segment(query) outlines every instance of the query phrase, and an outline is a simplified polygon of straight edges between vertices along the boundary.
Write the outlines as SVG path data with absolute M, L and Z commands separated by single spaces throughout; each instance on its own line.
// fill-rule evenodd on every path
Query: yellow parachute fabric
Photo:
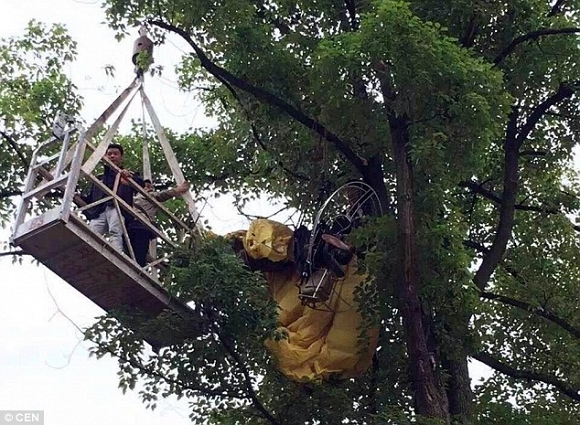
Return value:
M 291 260 L 291 255 L 289 252 L 290 242 L 292 241 L 293 233 L 291 229 L 280 223 L 271 220 L 263 219 L 257 219 L 251 223 L 243 241 L 245 249 L 249 256 L 255 259 L 261 259 L 265 258 L 273 262 L 278 262 L 286 260 Z
M 335 373 L 345 378 L 360 375 L 370 366 L 378 338 L 378 330 L 369 328 L 366 332 L 366 339 L 360 340 L 362 320 L 352 293 L 365 276 L 356 274 L 356 259 L 347 266 L 346 275 L 336 283 L 335 289 L 336 293 L 322 309 L 313 309 L 302 304 L 298 296 L 298 285 L 300 278 L 293 266 L 278 272 L 266 272 L 266 276 L 271 294 L 279 307 L 279 329 L 288 335 L 287 339 L 266 341 L 266 345 L 276 356 L 280 370 L 288 377 L 298 381 L 321 380 Z M 260 219 L 252 222 L 244 237 L 244 246 L 249 255 L 255 259 L 266 258 L 274 262 L 291 261 L 292 230 L 280 223 L 270 220 Z

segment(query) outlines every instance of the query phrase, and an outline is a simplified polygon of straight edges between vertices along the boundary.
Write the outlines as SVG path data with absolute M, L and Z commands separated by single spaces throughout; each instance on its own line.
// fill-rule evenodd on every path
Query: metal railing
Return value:
M 112 202 L 120 218 L 126 255 L 140 268 L 157 278 L 162 267 L 170 258 L 180 242 L 188 235 L 192 235 L 192 228 L 168 209 L 131 178 L 121 183 L 121 169 L 106 158 L 100 159 L 101 163 L 116 172 L 115 182 L 112 188 L 108 187 L 94 173 L 94 155 L 87 155 L 88 151 L 94 152 L 98 149 L 87 141 L 83 130 L 72 121 L 58 117 L 62 125 L 54 127 L 52 137 L 39 145 L 32 155 L 31 162 L 25 182 L 21 203 L 17 211 L 13 229 L 13 236 L 18 235 L 24 223 L 50 209 L 57 209 L 62 221 L 69 222 L 71 215 L 88 227 L 88 221 L 83 214 L 86 210 L 104 203 Z M 152 233 L 154 240 L 159 241 L 159 258 L 152 258 L 143 268 L 137 264 L 123 216 L 131 217 Z M 117 189 L 120 184 L 127 184 L 133 188 L 134 192 L 140 194 L 157 209 L 157 213 L 166 216 L 172 224 L 176 238 L 171 238 L 163 231 L 151 222 L 139 211 L 118 196 Z M 88 204 L 78 189 L 84 185 L 94 185 L 104 193 L 104 197 Z M 95 236 L 103 239 L 104 243 L 108 243 L 106 238 L 93 232 Z M 90 167 L 85 167 L 87 161 L 93 162 Z M 55 153 L 56 147 L 61 144 L 59 152 Z M 76 134 L 76 141 L 72 140 Z

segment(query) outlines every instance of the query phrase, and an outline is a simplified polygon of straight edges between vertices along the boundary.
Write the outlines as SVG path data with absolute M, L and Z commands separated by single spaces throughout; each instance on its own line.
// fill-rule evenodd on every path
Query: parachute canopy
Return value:
M 293 231 L 287 226 L 271 220 L 259 219 L 252 222 L 247 231 L 235 232 L 232 237 L 242 239 L 245 251 L 252 259 L 261 260 L 266 259 L 276 263 L 289 262 L 291 267 L 283 267 L 278 270 L 265 272 L 271 294 L 279 307 L 278 321 L 280 330 L 287 334 L 287 338 L 280 340 L 267 340 L 266 345 L 276 356 L 280 370 L 289 378 L 299 381 L 321 380 L 333 375 L 338 375 L 344 378 L 353 377 L 364 373 L 371 364 L 378 338 L 378 329 L 366 327 L 364 319 L 358 311 L 358 304 L 354 295 L 355 287 L 365 281 L 366 276 L 357 273 L 356 257 L 346 266 L 345 275 L 336 282 L 333 295 L 322 309 L 314 309 L 306 305 L 300 300 L 298 287 L 301 277 L 292 265 L 292 239 Z

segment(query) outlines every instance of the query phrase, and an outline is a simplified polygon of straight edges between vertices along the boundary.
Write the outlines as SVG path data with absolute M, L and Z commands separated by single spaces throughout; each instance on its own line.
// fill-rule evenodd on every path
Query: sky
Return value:
M 109 358 L 101 359 L 89 358 L 88 349 L 91 345 L 75 327 L 89 327 L 103 311 L 42 265 L 32 265 L 26 257 L 23 265 L 12 264 L 9 257 L 0 257 L 0 410 L 44 410 L 45 425 L 101 425 L 105 423 L 130 425 L 189 424 L 187 402 L 168 399 L 160 401 L 155 411 L 147 410 L 136 392 L 128 391 L 125 395 L 118 387 L 116 360 Z M 85 98 L 85 108 L 80 112 L 87 123 L 91 123 L 135 77 L 131 60 L 133 42 L 138 36 L 136 27 L 133 35 L 118 43 L 112 30 L 106 27 L 100 1 L 50 0 L 0 0 L 0 38 L 22 34 L 30 18 L 49 23 L 58 22 L 65 25 L 73 39 L 78 42 L 78 60 L 65 70 Z M 145 89 L 163 125 L 178 131 L 211 124 L 194 98 L 194 94 L 180 92 L 172 70 L 187 47 L 177 39 L 170 39 L 163 45 L 154 49 L 155 64 L 165 66 L 162 77 L 146 77 Z M 247 221 L 236 216 L 224 197 L 203 208 L 203 214 L 218 232 L 247 228 Z M 142 117 L 139 102 L 133 102 L 138 106 L 129 111 L 126 121 Z M 115 77 L 106 76 L 105 69 L 108 64 L 115 67 Z M 9 231 L 0 229 L 0 242 L 8 239 Z

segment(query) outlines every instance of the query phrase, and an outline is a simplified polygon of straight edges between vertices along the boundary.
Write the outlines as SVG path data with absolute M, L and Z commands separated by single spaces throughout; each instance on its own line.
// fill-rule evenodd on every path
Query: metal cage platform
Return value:
M 83 206 L 78 204 L 77 184 L 80 178 L 96 179 L 91 172 L 84 169 L 86 141 L 81 133 L 73 149 L 69 148 L 70 135 L 77 129 L 70 129 L 62 132 L 41 145 L 34 153 L 29 170 L 22 199 L 14 226 L 11 243 L 33 257 L 104 310 L 116 316 L 116 312 L 123 312 L 117 316 L 126 327 L 139 328 L 144 339 L 155 348 L 180 342 L 187 338 L 195 338 L 201 332 L 202 320 L 195 310 L 173 296 L 163 288 L 152 267 L 140 267 L 131 256 L 117 251 L 101 236 L 93 232 L 79 213 Z M 44 208 L 40 214 L 35 214 L 32 204 L 56 192 L 57 205 L 50 209 Z M 165 326 L 150 326 L 163 314 L 174 318 Z M 137 312 L 140 323 L 121 319 L 126 312 Z M 58 160 L 56 167 L 48 171 L 50 160 Z M 146 334 L 142 329 L 150 327 L 156 330 Z M 47 159 L 41 152 L 52 148 Z M 56 144 L 60 144 L 60 154 L 54 154 Z M 111 194 L 114 202 L 122 202 L 115 199 L 117 195 Z M 72 159 L 67 163 L 67 156 Z

